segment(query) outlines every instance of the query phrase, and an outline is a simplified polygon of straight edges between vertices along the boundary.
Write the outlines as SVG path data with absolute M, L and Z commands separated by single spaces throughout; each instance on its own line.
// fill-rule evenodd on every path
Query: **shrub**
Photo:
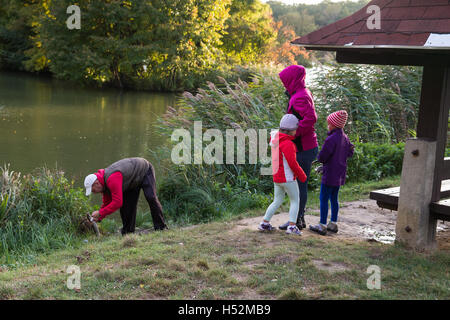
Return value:
M 37 252 L 41 252 L 51 249 L 67 247 L 75 242 L 80 218 L 92 210 L 89 200 L 84 194 L 83 189 L 74 189 L 74 182 L 68 181 L 63 172 L 44 168 L 22 178 L 17 174 L 5 167 L 0 170 L 2 174 L 1 183 L 1 195 L 2 203 L 0 225 L 0 263 L 12 263 L 19 257 L 28 257 Z
M 355 143 L 355 152 L 352 158 L 348 159 L 348 171 L 347 173 L 349 181 L 359 181 L 374 180 L 376 181 L 386 177 L 400 174 L 402 166 L 404 151 L 404 143 L 392 144 L 382 144 L 380 145 L 372 143 Z

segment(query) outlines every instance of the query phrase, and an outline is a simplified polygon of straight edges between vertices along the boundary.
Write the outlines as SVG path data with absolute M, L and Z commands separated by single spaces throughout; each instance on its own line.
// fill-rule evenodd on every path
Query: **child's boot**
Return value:
M 336 222 L 334 222 L 330 221 L 327 226 L 327 230 L 331 232 L 336 233 L 338 232 L 338 227 Z
M 300 214 L 297 220 L 297 225 L 299 228 L 300 229 L 305 229 L 306 227 L 306 223 L 304 218 L 304 214 L 301 215 Z
M 326 235 L 327 233 L 327 227 L 324 225 L 320 223 L 316 225 L 310 225 L 310 227 L 309 227 L 311 231 L 319 233 L 321 235 Z

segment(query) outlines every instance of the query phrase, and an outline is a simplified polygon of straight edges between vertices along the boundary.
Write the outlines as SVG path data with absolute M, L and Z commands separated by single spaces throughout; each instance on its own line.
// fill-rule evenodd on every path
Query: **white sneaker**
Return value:
M 296 225 L 290 225 L 287 227 L 286 234 L 293 234 L 302 235 L 302 232 L 300 231 Z

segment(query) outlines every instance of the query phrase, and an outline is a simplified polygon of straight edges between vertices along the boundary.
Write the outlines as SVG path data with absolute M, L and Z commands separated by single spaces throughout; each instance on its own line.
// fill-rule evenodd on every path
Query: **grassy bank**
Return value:
M 41 255 L 48 254 L 58 249 L 70 247 L 76 249 L 83 246 L 90 233 L 79 229 L 80 222 L 86 213 L 94 210 L 82 189 L 74 188 L 73 183 L 66 178 L 63 172 L 57 170 L 39 169 L 34 174 L 22 177 L 13 171 L 3 168 L 1 174 L 0 229 L 0 267 L 16 268 L 25 265 L 35 264 Z M 170 202 L 163 202 L 164 209 L 169 226 L 174 228 L 215 221 L 220 222 L 226 222 L 249 216 L 260 216 L 273 199 L 272 190 L 266 194 L 248 192 L 245 188 L 239 189 L 228 187 L 228 190 L 223 191 L 222 202 L 218 203 L 207 199 L 200 194 L 182 193 L 184 197 L 193 196 L 198 197 L 197 210 L 203 206 L 217 210 L 218 214 L 211 216 L 198 215 L 197 211 L 191 210 L 184 211 L 182 215 L 174 215 L 170 209 Z M 349 183 L 343 187 L 340 195 L 342 201 L 351 201 L 367 197 L 370 190 L 399 185 L 399 177 L 393 177 L 376 182 L 356 183 Z M 115 234 L 121 225 L 118 211 L 114 220 L 113 216 L 103 220 L 99 225 L 100 229 L 104 235 Z M 147 206 L 139 211 L 136 220 L 137 229 L 153 229 L 152 218 Z M 315 209 L 319 208 L 319 189 L 309 191 L 309 197 L 308 208 Z
M 289 237 L 281 232 L 262 234 L 253 230 L 236 229 L 238 219 L 248 216 L 261 216 L 264 209 L 260 208 L 237 215 L 224 216 L 219 221 L 181 228 L 173 224 L 171 230 L 124 237 L 114 234 L 97 239 L 92 235 L 85 235 L 70 247 L 36 255 L 32 264 L 10 266 L 0 265 L 0 299 L 412 299 L 450 299 L 449 252 L 444 251 L 427 254 L 416 253 L 398 246 L 364 241 L 355 242 L 312 235 L 299 237 Z M 376 182 L 368 182 L 363 184 L 349 183 L 341 189 L 341 201 L 349 201 L 367 198 L 370 190 L 398 185 L 399 176 Z M 66 285 L 69 274 L 65 272 L 70 265 L 79 265 L 81 272 L 81 291 L 69 290 Z M 366 272 L 369 265 L 378 265 L 381 270 L 381 290 L 368 290 L 366 284 L 369 276 Z M 318 192 L 310 192 L 309 205 L 311 209 L 318 208 Z M 150 217 L 140 212 L 138 224 L 150 223 Z M 110 227 L 115 228 L 112 221 Z
M 80 248 L 61 250 L 38 259 L 36 265 L 0 272 L 0 298 L 5 299 L 320 299 L 450 299 L 449 270 L 450 256 L 447 251 L 427 255 L 415 253 L 398 246 L 363 241 L 359 242 L 338 241 L 316 236 L 304 237 L 289 237 L 281 232 L 266 234 L 248 230 L 235 230 L 235 223 L 216 222 L 193 227 L 128 237 L 114 236 L 97 240 L 93 238 Z M 81 272 L 81 291 L 70 290 L 65 286 L 68 276 L 66 272 L 68 265 L 79 265 Z M 366 272 L 369 265 L 378 265 L 381 270 L 381 290 L 369 290 L 366 285 L 369 276 Z

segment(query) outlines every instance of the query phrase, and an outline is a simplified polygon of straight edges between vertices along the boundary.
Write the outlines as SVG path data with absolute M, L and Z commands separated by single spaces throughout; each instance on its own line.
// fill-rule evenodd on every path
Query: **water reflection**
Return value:
M 172 94 L 133 92 L 121 92 L 117 90 L 97 90 L 85 88 L 76 88 L 67 83 L 18 73 L 0 73 L 0 164 L 10 163 L 13 170 L 28 173 L 37 167 L 57 165 L 79 182 L 89 172 L 102 168 L 123 157 L 142 156 L 153 162 L 157 162 L 148 152 L 161 144 L 161 138 L 156 135 L 153 126 L 157 116 L 165 112 L 167 105 L 173 105 L 176 97 Z

